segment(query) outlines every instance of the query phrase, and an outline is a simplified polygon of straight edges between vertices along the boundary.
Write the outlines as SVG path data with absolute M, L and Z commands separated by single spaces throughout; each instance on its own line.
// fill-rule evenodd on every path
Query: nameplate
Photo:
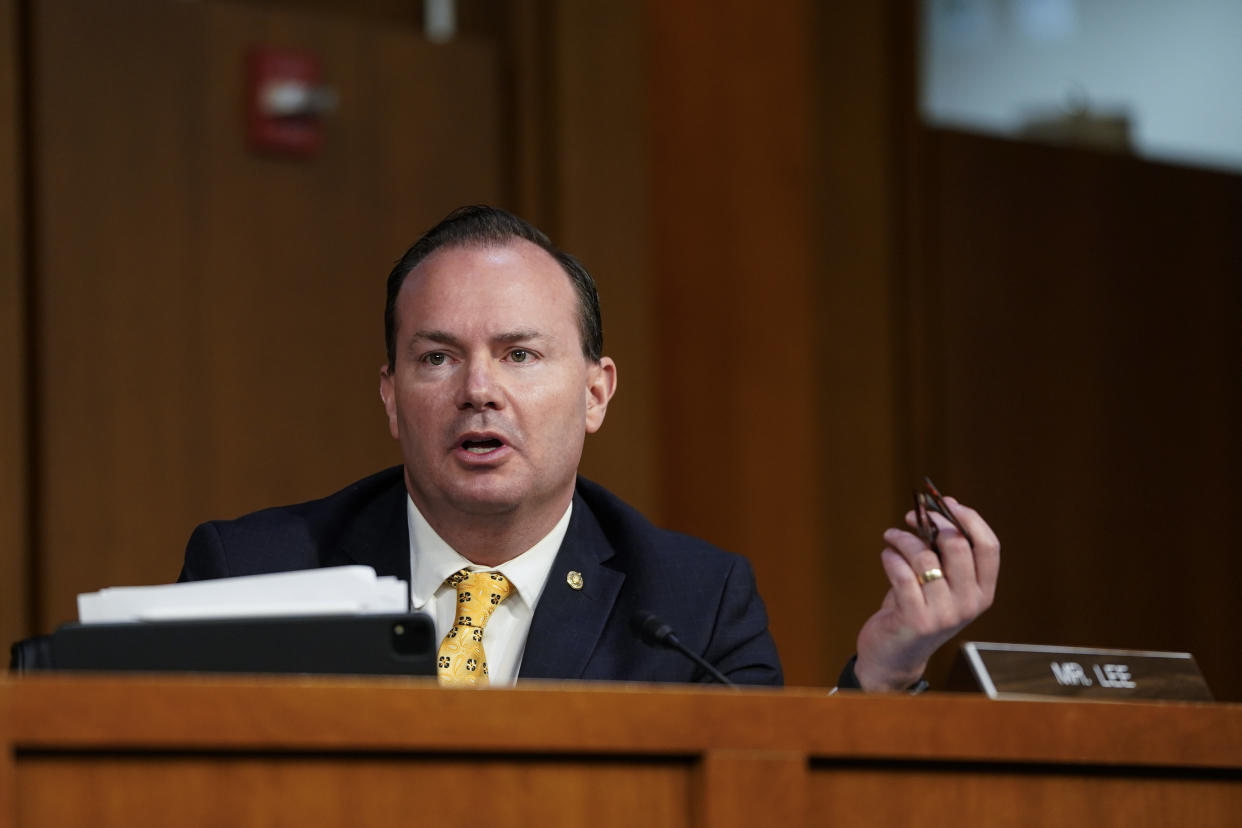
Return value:
M 1184 652 L 1139 651 L 976 642 L 966 642 L 962 648 L 962 654 L 980 689 L 993 699 L 1070 698 L 1116 701 L 1131 700 L 1153 700 L 1212 701 L 1213 697 L 1192 655 Z

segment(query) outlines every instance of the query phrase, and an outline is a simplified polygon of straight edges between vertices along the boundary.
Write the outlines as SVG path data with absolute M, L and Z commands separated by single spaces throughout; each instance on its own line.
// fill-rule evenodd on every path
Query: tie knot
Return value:
M 481 629 L 497 606 L 512 593 L 512 584 L 500 572 L 484 571 L 472 571 L 463 569 L 448 577 L 445 582 L 456 589 L 458 601 L 455 624 L 475 627 Z

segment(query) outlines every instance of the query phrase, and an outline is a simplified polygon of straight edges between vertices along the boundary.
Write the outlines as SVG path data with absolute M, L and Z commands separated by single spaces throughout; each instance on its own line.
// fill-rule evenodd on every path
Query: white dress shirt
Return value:
M 456 590 L 443 582 L 447 577 L 462 569 L 477 571 L 498 571 L 510 581 L 515 590 L 495 610 L 486 624 L 484 644 L 491 686 L 509 686 L 514 684 L 518 675 L 533 614 L 548 578 L 553 562 L 567 531 L 572 510 L 572 501 L 559 521 L 547 535 L 524 553 L 496 567 L 477 566 L 453 550 L 432 528 L 407 494 L 407 520 L 410 540 L 411 592 L 412 610 L 427 612 L 434 621 L 437 640 L 441 642 L 455 621 L 457 601 Z

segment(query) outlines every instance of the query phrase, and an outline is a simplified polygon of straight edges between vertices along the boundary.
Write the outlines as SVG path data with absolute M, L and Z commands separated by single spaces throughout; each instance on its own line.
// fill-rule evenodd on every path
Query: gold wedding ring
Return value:
M 922 585 L 944 578 L 942 570 L 938 568 L 931 568 L 916 576 L 919 584 Z

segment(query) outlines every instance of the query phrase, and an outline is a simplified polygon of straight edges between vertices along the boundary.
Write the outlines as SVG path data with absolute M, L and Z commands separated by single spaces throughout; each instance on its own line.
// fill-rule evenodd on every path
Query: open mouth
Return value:
M 503 443 L 499 439 L 492 438 L 483 440 L 466 440 L 462 442 L 462 448 L 474 454 L 485 454 L 502 447 Z

